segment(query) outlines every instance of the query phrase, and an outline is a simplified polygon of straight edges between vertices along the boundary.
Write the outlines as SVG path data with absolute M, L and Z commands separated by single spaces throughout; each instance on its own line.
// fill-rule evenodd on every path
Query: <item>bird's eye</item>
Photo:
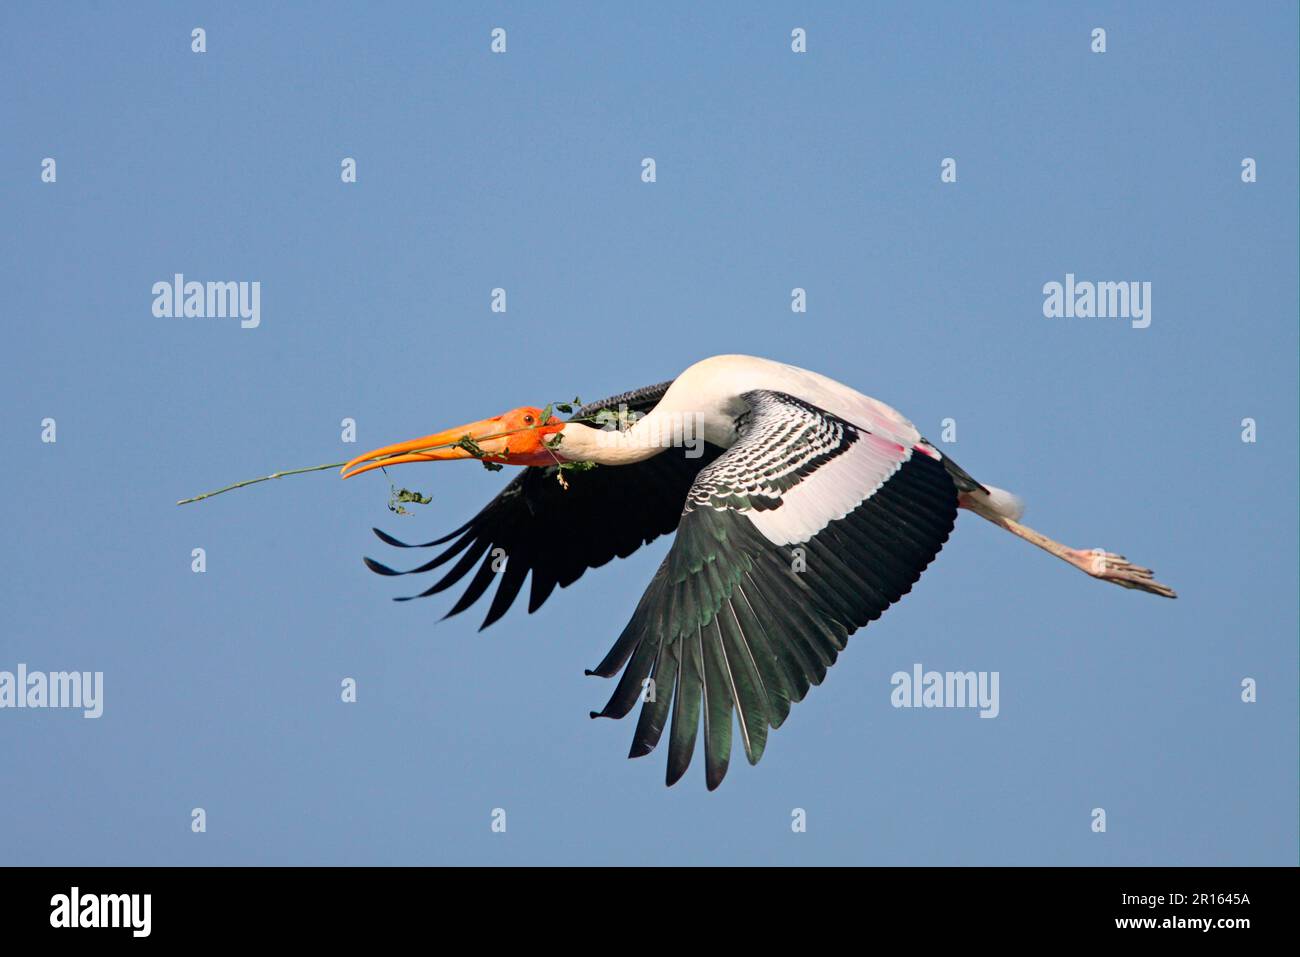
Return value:
M 525 424 L 530 425 L 534 424 L 534 417 L 530 414 L 524 416 L 524 420 Z

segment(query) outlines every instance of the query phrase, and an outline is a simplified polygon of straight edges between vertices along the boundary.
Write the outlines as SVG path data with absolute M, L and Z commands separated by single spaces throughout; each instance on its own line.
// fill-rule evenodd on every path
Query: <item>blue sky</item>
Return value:
M 5 523 L 0 669 L 103 671 L 105 714 L 0 709 L 0 862 L 26 864 L 530 863 L 1295 864 L 1297 856 L 1297 13 L 1293 3 L 1032 5 L 654 5 L 312 6 L 153 4 L 6 5 L 0 13 L 2 270 L 7 301 L 0 395 Z M 410 518 L 389 514 L 383 476 L 304 475 L 177 509 L 177 498 L 280 468 L 311 465 L 525 404 L 608 394 L 666 379 L 701 357 L 748 351 L 821 371 L 898 407 L 937 443 L 946 417 L 958 427 L 946 451 L 978 478 L 1021 493 L 1030 525 L 1077 546 L 1104 545 L 1152 567 L 1181 594 L 1174 603 L 1096 583 L 968 514 L 912 594 L 862 633 L 749 768 L 738 754 L 720 791 L 706 793 L 700 755 L 681 784 L 663 788 L 663 754 L 625 761 L 633 722 L 590 722 L 611 685 L 584 675 L 616 638 L 669 542 L 592 573 L 529 617 L 519 608 L 480 636 L 477 613 L 438 623 L 451 599 L 390 603 L 404 586 L 366 572 L 361 555 L 390 559 L 369 527 L 420 540 L 458 526 L 508 479 L 471 466 L 413 467 L 399 479 L 434 496 Z M 1001 714 L 891 708 L 889 676 L 918 662 L 928 669 L 998 671 Z M 151 287 L 179 272 L 193 279 L 261 282 L 261 323 L 153 316 Z M 1065 278 L 1152 283 L 1152 323 L 1044 317 L 1042 285 Z M 489 53 L 490 29 L 507 29 L 507 53 Z M 791 313 L 791 288 L 807 289 L 808 313 Z M 357 445 L 340 443 L 342 418 L 357 420 Z M 489 311 L 492 288 L 507 289 L 508 313 Z M 358 703 L 340 702 L 342 678 L 357 679 Z M 807 29 L 808 53 L 790 51 L 792 28 Z M 340 182 L 342 158 L 356 158 L 358 182 Z M 1107 52 L 1090 52 L 1092 28 L 1107 29 Z M 207 53 L 191 53 L 192 28 L 207 30 Z M 939 182 L 944 157 L 957 160 L 957 182 Z M 1257 160 L 1258 182 L 1241 182 L 1242 158 Z M 657 182 L 640 181 L 642 157 L 656 159 Z M 1258 702 L 1240 701 L 1244 677 L 1258 682 Z M 194 807 L 207 811 L 207 833 L 190 832 Z M 492 809 L 506 809 L 507 833 L 490 831 Z M 807 811 L 807 833 L 791 832 L 792 809 Z M 43 158 L 57 160 L 57 182 L 41 182 Z M 43 419 L 57 420 L 57 443 L 41 442 Z M 191 572 L 193 548 L 206 549 L 207 572 Z

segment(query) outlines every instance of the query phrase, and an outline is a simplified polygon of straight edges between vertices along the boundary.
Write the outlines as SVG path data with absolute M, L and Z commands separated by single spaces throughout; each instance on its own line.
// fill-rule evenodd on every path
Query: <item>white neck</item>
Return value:
M 707 431 L 707 417 L 700 413 L 683 413 L 666 410 L 663 403 L 623 432 L 615 428 L 599 429 L 576 423 L 568 423 L 562 432 L 563 438 L 556 450 L 560 456 L 571 461 L 589 461 L 604 465 L 626 465 L 646 460 L 670 448 L 685 449 L 688 456 L 693 457 L 702 453 Z M 711 436 L 710 441 L 719 442 L 719 438 Z
M 555 450 L 562 459 L 569 461 L 586 461 L 604 465 L 626 465 L 646 460 L 663 451 L 665 447 L 644 441 L 642 436 L 635 434 L 640 421 L 626 432 L 592 428 L 579 423 L 567 423 L 561 433 L 563 437 Z

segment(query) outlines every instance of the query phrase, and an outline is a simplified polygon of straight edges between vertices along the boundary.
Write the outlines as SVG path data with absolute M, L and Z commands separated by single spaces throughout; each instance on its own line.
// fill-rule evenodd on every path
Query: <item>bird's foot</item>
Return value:
M 1124 556 L 1108 552 L 1100 548 L 1076 550 L 1077 560 L 1073 563 L 1092 577 L 1128 588 L 1139 590 L 1169 598 L 1178 597 L 1173 589 L 1155 580 L 1150 569 L 1132 564 Z

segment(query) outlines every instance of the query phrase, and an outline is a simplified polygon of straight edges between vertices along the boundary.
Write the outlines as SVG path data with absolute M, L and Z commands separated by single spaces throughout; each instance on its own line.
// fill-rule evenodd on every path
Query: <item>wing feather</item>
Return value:
M 906 593 L 944 544 L 956 518 L 957 489 L 944 462 L 912 451 L 789 395 L 760 391 L 743 395 L 749 409 L 737 422 L 738 442 L 697 475 L 686 497 L 676 540 L 609 653 L 591 673 L 611 677 L 624 670 L 606 707 L 592 716 L 621 717 L 630 711 L 647 677 L 654 677 L 657 697 L 643 702 L 629 754 L 638 757 L 653 751 L 671 714 L 666 781 L 673 785 L 687 770 L 702 722 L 707 786 L 712 791 L 727 775 L 734 727 L 751 765 L 762 758 L 770 731 L 784 724 L 792 706 L 823 680 L 852 635 Z

